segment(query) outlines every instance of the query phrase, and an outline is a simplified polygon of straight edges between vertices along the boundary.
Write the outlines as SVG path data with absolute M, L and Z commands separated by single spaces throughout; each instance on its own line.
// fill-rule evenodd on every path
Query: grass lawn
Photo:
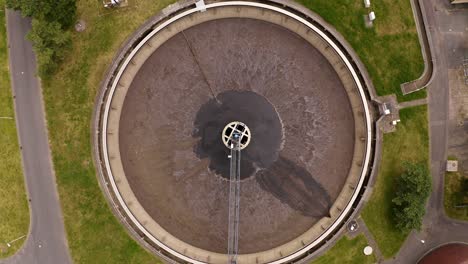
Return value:
M 394 228 L 391 209 L 395 188 L 395 179 L 403 172 L 402 161 L 421 162 L 428 163 L 429 145 L 427 118 L 427 106 L 419 106 L 400 110 L 401 123 L 398 124 L 396 132 L 384 135 L 383 140 L 383 153 L 376 184 L 375 185 L 370 199 L 363 211 L 362 216 L 367 226 L 375 238 L 384 257 L 389 258 L 396 254 L 408 234 Z
M 371 9 L 365 9 L 363 1 L 349 0 L 338 0 L 334 1 L 322 0 L 297 0 L 302 4 L 319 14 L 339 31 L 353 47 L 365 65 L 371 77 L 378 94 L 383 95 L 395 93 L 400 101 L 406 101 L 426 97 L 425 89 L 403 97 L 399 84 L 419 78 L 425 68 L 411 7 L 410 0 L 389 0 L 371 1 Z M 363 17 L 371 10 L 376 13 L 376 19 L 372 28 L 365 28 Z
M 27 235 L 29 227 L 29 210 L 27 200 L 18 141 L 14 117 L 14 113 L 10 82 L 6 39 L 5 16 L 4 8 L 5 0 L 0 0 L 0 101 L 0 131 L 0 232 L 0 258 L 4 258 L 13 255 L 22 245 L 25 239 L 21 239 L 11 244 L 10 248 L 5 244 L 23 235 Z
M 468 204 L 468 197 L 463 195 L 460 191 L 461 190 L 461 186 L 463 175 L 460 173 L 450 172 L 452 173 L 446 173 L 445 177 L 444 190 L 444 203 L 445 211 L 448 217 L 461 220 L 468 221 L 468 207 L 462 208 L 455 208 L 454 205 L 463 203 Z
M 129 236 L 110 210 L 98 184 L 91 154 L 91 142 L 90 127 L 92 111 L 96 94 L 103 76 L 118 48 L 131 33 L 147 19 L 169 4 L 171 0 L 154 1 L 146 0 L 129 0 L 130 7 L 113 10 L 104 10 L 100 1 L 89 0 L 85 1 L 77 1 L 78 9 L 78 17 L 86 22 L 86 31 L 73 34 L 73 48 L 58 72 L 48 79 L 43 79 L 43 87 L 52 153 L 69 245 L 74 263 L 139 263 L 161 263 L 154 256 L 143 249 Z
M 310 264 L 366 264 L 376 263 L 376 259 L 374 255 L 368 256 L 364 256 L 363 251 L 364 247 L 368 245 L 367 241 L 364 235 L 362 234 L 351 239 L 345 236 L 338 241 L 332 248 L 323 255 L 318 258 Z

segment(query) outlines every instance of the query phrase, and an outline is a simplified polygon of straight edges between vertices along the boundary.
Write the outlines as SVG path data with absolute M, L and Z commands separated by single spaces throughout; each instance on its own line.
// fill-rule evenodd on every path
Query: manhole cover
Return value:
M 78 32 L 83 32 L 86 28 L 86 24 L 84 20 L 79 20 L 75 25 L 75 30 Z
M 358 221 L 353 220 L 349 222 L 347 228 L 348 226 L 348 230 L 351 232 L 353 232 L 357 231 L 358 227 L 359 229 L 359 226 L 357 222 Z
M 370 255 L 372 254 L 373 250 L 373 248 L 369 246 L 366 246 L 363 251 L 365 255 L 369 256 Z

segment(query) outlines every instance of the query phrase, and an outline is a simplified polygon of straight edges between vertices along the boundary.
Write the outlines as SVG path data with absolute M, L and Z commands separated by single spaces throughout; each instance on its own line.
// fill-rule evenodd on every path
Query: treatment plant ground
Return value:
M 365 236 L 361 234 L 352 239 L 351 239 L 346 236 L 342 237 L 334 246 L 332 249 L 328 251 L 323 255 L 314 260 L 311 264 L 340 264 L 344 263 L 349 264 L 367 264 L 376 263 L 376 259 L 374 255 L 367 256 L 363 254 L 363 250 L 368 244 Z
M 104 10 L 98 1 L 77 1 L 79 18 L 86 22 L 88 28 L 83 32 L 73 34 L 73 47 L 59 71 L 42 81 L 50 139 L 58 187 L 71 254 L 75 263 L 160 263 L 157 259 L 140 247 L 124 230 L 110 210 L 99 187 L 91 155 L 91 143 L 90 126 L 95 97 L 101 81 L 119 47 L 130 34 L 148 18 L 173 1 L 129 1 L 129 7 L 111 10 Z M 423 62 L 409 1 L 384 0 L 373 5 L 378 16 L 378 20 L 372 29 L 365 29 L 363 16 L 366 11 L 360 2 L 347 0 L 336 2 L 320 0 L 302 2 L 336 27 L 352 45 L 364 62 L 371 76 L 379 94 L 397 93 L 400 100 L 411 100 L 425 95 L 425 91 L 405 98 L 401 94 L 399 88 L 401 83 L 418 78 L 423 69 Z M 425 108 L 419 108 L 416 112 L 410 111 L 402 118 L 402 131 L 389 137 L 395 138 L 402 134 L 420 138 L 421 127 L 412 125 L 405 128 L 405 124 L 425 122 Z M 371 230 L 381 245 L 380 238 L 387 232 L 393 237 L 394 231 L 370 225 Z M 393 139 L 393 145 L 384 143 L 384 148 L 404 147 L 400 141 Z M 418 149 L 404 151 L 413 152 L 413 156 L 427 156 L 427 151 Z M 389 217 L 379 208 L 376 213 L 379 218 L 373 221 L 384 221 L 379 217 Z M 381 199 L 383 209 L 391 205 L 389 199 Z M 398 236 L 398 241 L 403 241 L 405 234 Z M 399 247 L 400 243 L 393 243 L 392 248 Z M 383 175 L 378 181 L 386 181 Z M 390 157 L 384 154 L 384 160 Z
M 21 164 L 21 160 L 14 116 L 13 101 L 10 85 L 8 59 L 5 22 L 5 0 L 0 0 L 0 104 L 0 197 L 0 210 L 1 214 L 0 221 L 0 259 L 13 255 L 22 245 L 26 239 L 23 238 L 13 243 L 8 248 L 7 243 L 17 238 L 27 235 L 29 226 L 29 212 Z
M 408 0 L 399 1 L 385 0 L 372 2 L 370 10 L 365 8 L 362 1 L 347 0 L 335 1 L 318 0 L 320 1 L 299 0 L 299 2 L 317 13 L 336 28 L 352 46 L 366 66 L 378 95 L 396 94 L 399 101 L 408 101 L 426 97 L 425 89 L 405 96 L 401 93 L 400 84 L 419 78 L 424 69 L 422 54 L 410 1 Z M 370 11 L 374 11 L 377 17 L 372 28 L 366 28 L 364 24 L 364 18 Z
M 392 215 L 392 201 L 396 188 L 396 179 L 402 174 L 403 170 L 402 165 L 404 161 L 408 161 L 416 163 L 422 162 L 428 166 L 429 145 L 427 111 L 427 105 L 399 110 L 401 121 L 398 125 L 396 132 L 384 135 L 383 142 L 383 153 L 376 183 L 373 189 L 372 194 L 363 211 L 362 215 L 366 224 L 376 241 L 384 257 L 389 258 L 395 255 L 402 245 L 408 233 L 403 232 L 396 228 Z
M 455 205 L 468 204 L 468 198 L 466 194 L 466 189 L 463 185 L 462 187 L 463 181 L 464 175 L 459 172 L 451 172 L 445 174 L 444 189 L 444 202 L 445 212 L 448 217 L 459 220 L 468 221 L 468 207 L 455 208 Z M 465 188 L 463 191 L 463 187 Z

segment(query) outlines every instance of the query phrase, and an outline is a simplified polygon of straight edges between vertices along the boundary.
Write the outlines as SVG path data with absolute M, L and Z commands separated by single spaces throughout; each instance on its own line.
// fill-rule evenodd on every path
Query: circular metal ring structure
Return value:
M 236 121 L 228 123 L 223 130 L 222 135 L 222 139 L 223 143 L 227 148 L 231 149 L 233 145 L 233 140 L 239 141 L 239 149 L 242 150 L 246 148 L 249 144 L 251 140 L 251 136 L 252 136 L 249 128 L 244 123 L 237 121 Z M 236 138 L 233 138 L 236 136 L 234 135 L 240 135 Z
M 225 2 L 176 4 L 165 10 L 146 25 L 139 35 L 133 38 L 117 57 L 103 85 L 95 110 L 95 125 L 96 133 L 94 137 L 95 156 L 102 187 L 116 214 L 136 240 L 149 249 L 169 261 L 196 263 L 227 263 L 228 255 L 196 247 L 174 236 L 155 221 L 138 201 L 126 178 L 119 147 L 119 124 L 125 98 L 133 79 L 142 65 L 155 50 L 176 34 L 196 25 L 210 21 L 229 18 L 243 18 L 261 20 L 288 29 L 304 39 L 319 51 L 329 62 L 338 75 L 345 88 L 349 100 L 354 121 L 354 150 L 351 164 L 343 188 L 329 210 L 329 215 L 320 219 L 315 225 L 301 235 L 282 245 L 262 251 L 238 255 L 238 263 L 290 263 L 309 255 L 322 246 L 341 230 L 358 205 L 363 194 L 363 187 L 368 181 L 374 157 L 374 120 L 369 105 L 369 93 L 358 67 L 342 44 L 322 25 L 305 14 L 290 6 L 273 2 L 267 3 L 240 1 Z M 251 142 L 249 136 L 244 148 Z

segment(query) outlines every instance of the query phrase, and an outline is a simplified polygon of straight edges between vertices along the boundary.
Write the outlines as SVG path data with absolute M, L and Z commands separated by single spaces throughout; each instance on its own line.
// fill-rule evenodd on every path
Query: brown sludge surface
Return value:
M 164 228 L 174 236 L 194 246 L 224 254 L 227 249 L 228 185 L 226 169 L 229 164 L 228 149 L 221 145 L 221 130 L 232 118 L 245 123 L 252 131 L 252 143 L 242 154 L 242 170 L 239 250 L 241 254 L 257 252 L 281 245 L 295 238 L 313 226 L 321 217 L 325 216 L 344 185 L 351 164 L 354 142 L 354 121 L 350 104 L 343 86 L 330 64 L 315 48 L 294 33 L 272 24 L 256 20 L 239 18 L 217 20 L 203 23 L 178 34 L 162 45 L 144 64 L 132 83 L 125 100 L 120 123 L 120 149 L 125 172 L 134 193 L 147 212 Z

